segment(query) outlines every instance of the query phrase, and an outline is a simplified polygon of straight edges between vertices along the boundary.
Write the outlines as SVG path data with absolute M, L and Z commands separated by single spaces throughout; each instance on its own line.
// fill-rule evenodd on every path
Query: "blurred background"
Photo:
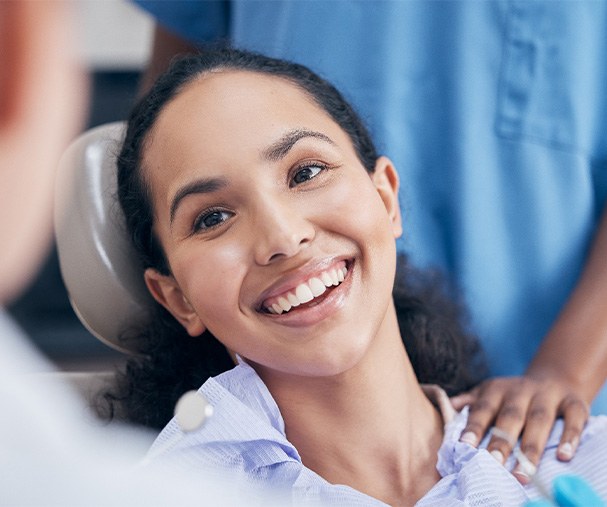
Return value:
M 76 2 L 81 56 L 91 75 L 91 85 L 89 111 L 83 128 L 87 129 L 104 123 L 125 119 L 135 98 L 140 75 L 147 62 L 152 38 L 153 22 L 149 16 L 125 0 L 83 0 Z M 82 326 L 72 310 L 61 276 L 56 252 L 54 246 L 37 278 L 23 295 L 9 307 L 9 311 L 41 351 L 60 368 L 67 371 L 86 370 L 94 371 L 107 369 L 120 363 L 125 357 L 97 340 Z

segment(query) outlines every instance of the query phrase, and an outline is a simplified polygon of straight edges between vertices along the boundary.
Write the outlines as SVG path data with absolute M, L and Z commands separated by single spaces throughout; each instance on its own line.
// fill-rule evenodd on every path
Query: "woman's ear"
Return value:
M 392 223 L 394 237 L 397 238 L 402 235 L 402 223 L 399 200 L 398 198 L 399 182 L 398 174 L 390 159 L 384 156 L 382 156 L 377 159 L 374 172 L 372 175 L 372 179 L 377 190 L 385 206 Z
M 145 282 L 149 291 L 157 302 L 169 311 L 178 322 L 185 328 L 189 335 L 194 337 L 200 335 L 206 330 L 206 326 L 203 324 L 198 315 L 185 296 L 174 277 L 169 275 L 163 275 L 153 268 L 147 268 L 144 274 Z

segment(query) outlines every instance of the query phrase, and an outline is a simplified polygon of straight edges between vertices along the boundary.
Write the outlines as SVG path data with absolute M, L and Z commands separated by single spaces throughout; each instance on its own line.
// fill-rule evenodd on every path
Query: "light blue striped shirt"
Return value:
M 244 362 L 233 369 L 207 381 L 199 390 L 214 407 L 214 414 L 201 430 L 186 434 L 160 458 L 163 463 L 201 471 L 206 477 L 216 474 L 217 479 L 227 481 L 232 494 L 242 496 L 245 491 L 252 504 L 266 505 L 268 493 L 277 504 L 298 506 L 311 505 L 384 506 L 382 502 L 348 486 L 331 484 L 303 464 L 297 450 L 286 438 L 284 422 L 278 407 L 265 385 L 253 369 Z M 468 418 L 466 409 L 445 425 L 444 439 L 438 454 L 437 470 L 443 478 L 416 504 L 420 507 L 433 506 L 519 506 L 529 499 L 537 498 L 539 494 L 534 486 L 523 487 L 508 471 L 515 465 L 512 456 L 503 467 L 483 448 L 487 440 L 477 449 L 458 440 Z M 549 485 L 555 476 L 565 473 L 575 473 L 587 480 L 603 498 L 607 498 L 607 416 L 592 417 L 583 433 L 577 454 L 570 463 L 557 462 L 555 454 L 562 428 L 562 421 L 556 422 L 541 462 L 537 476 L 543 484 Z M 160 446 L 180 430 L 173 419 L 160 434 L 153 446 Z

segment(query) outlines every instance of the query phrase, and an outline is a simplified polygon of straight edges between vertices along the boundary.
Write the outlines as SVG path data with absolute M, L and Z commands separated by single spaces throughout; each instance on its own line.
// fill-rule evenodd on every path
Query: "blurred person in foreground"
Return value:
M 204 480 L 191 481 L 162 474 L 163 481 L 158 480 L 159 471 L 137 467 L 149 441 L 147 434 L 131 428 L 102 428 L 94 424 L 82 400 L 59 381 L 49 383 L 47 378 L 29 374 L 52 371 L 52 367 L 34 350 L 3 308 L 23 290 L 36 271 L 49 245 L 52 231 L 52 204 L 55 169 L 61 153 L 80 125 L 86 97 L 86 80 L 72 55 L 75 45 L 71 29 L 71 3 L 65 2 L 2 1 L 0 7 L 0 242 L 0 401 L 3 415 L 0 421 L 0 505 L 181 505 L 208 500 L 215 505 L 220 503 Z

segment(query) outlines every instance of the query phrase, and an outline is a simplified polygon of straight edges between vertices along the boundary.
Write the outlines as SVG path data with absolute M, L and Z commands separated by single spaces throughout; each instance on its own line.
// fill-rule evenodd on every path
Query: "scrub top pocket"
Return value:
M 607 24 L 607 1 L 568 2 L 564 1 L 521 1 L 512 1 L 507 4 L 507 22 L 505 26 L 503 57 L 497 103 L 496 130 L 498 135 L 508 139 L 533 141 L 561 149 L 585 153 L 591 158 L 604 158 L 606 151 L 607 103 L 605 99 L 605 89 L 607 85 L 607 62 L 604 58 L 607 53 L 607 37 L 596 37 L 596 33 L 605 33 L 604 29 Z

